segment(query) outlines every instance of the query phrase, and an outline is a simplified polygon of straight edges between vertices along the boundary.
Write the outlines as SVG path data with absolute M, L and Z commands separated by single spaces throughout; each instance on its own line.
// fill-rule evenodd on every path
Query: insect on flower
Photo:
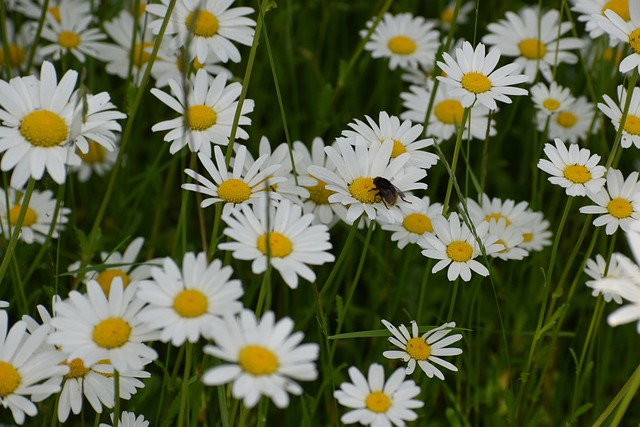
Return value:
M 412 203 L 405 199 L 405 194 L 399 189 L 395 186 L 387 179 L 383 177 L 378 176 L 373 179 L 373 183 L 375 187 L 370 191 L 377 191 L 376 196 L 380 196 L 383 203 L 388 209 L 389 205 L 393 206 L 397 202 L 398 196 L 404 201 L 408 203 Z

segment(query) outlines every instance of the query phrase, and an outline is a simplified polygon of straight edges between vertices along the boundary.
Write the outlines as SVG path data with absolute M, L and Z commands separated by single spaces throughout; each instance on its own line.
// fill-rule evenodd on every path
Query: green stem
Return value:
M 618 153 L 617 152 L 620 148 L 621 137 L 624 129 L 626 120 L 630 107 L 632 96 L 633 90 L 635 86 L 638 76 L 638 69 L 639 68 L 635 67 L 633 73 L 628 82 L 626 93 L 626 101 L 623 110 L 622 115 L 618 129 L 616 135 L 612 149 L 605 165 L 606 169 L 609 169 L 613 164 L 615 167 L 614 159 L 616 159 Z
M 120 416 L 120 375 L 117 369 L 114 369 L 114 401 L 115 399 L 114 412 L 113 427 L 118 427 Z
M 456 168 L 463 135 L 464 133 L 464 124 L 466 123 L 469 116 L 470 108 L 465 108 L 462 115 L 461 125 L 458 130 L 451 166 L 451 170 L 450 177 L 448 181 L 446 193 L 443 205 L 443 215 L 447 216 L 449 205 L 451 195 L 453 187 L 453 182 L 455 179 Z
M 267 296 L 271 290 L 271 276 L 272 266 L 270 262 L 268 262 L 267 269 L 264 276 L 262 281 L 259 295 L 255 311 L 257 319 L 262 315 L 266 300 L 271 300 Z M 267 310 L 269 307 L 267 304 Z
M 187 341 L 185 345 L 186 350 L 185 351 L 186 354 L 185 359 L 184 370 L 181 388 L 180 399 L 180 403 L 177 426 L 181 427 L 185 425 L 185 416 L 188 412 L 187 408 L 188 406 L 189 382 L 190 372 L 192 361 L 193 346 L 192 343 Z
M 453 312 L 457 296 L 459 284 L 459 278 L 457 278 L 454 282 L 451 299 L 450 301 L 449 310 L 446 318 L 449 323 L 452 319 Z
M 427 286 L 428 278 L 430 274 L 433 264 L 434 260 L 429 257 L 424 271 L 420 289 L 418 308 L 415 317 L 419 325 L 422 321 L 422 315 L 426 301 L 427 295 Z
M 640 364 L 629 379 L 603 412 L 593 424 L 592 427 L 600 427 L 606 420 L 616 407 L 618 407 L 616 415 L 608 426 L 609 427 L 616 427 L 620 422 L 631 400 L 635 395 L 637 390 L 640 385 Z

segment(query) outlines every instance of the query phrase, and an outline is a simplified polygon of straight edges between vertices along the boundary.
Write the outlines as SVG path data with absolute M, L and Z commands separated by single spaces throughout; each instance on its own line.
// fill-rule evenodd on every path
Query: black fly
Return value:
M 375 187 L 370 191 L 377 191 L 376 196 L 380 196 L 383 203 L 387 208 L 396 204 L 398 197 L 402 200 L 408 203 L 412 203 L 405 199 L 405 194 L 388 180 L 383 177 L 376 177 L 372 180 Z

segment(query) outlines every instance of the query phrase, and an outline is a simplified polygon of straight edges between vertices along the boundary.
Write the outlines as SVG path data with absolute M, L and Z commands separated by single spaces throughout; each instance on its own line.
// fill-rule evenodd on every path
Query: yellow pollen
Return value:
M 270 257 L 283 258 L 288 256 L 292 251 L 292 242 L 284 234 L 277 232 L 268 232 L 269 240 Z M 267 255 L 267 243 L 266 238 L 267 234 L 266 233 L 258 237 L 257 248 L 265 255 Z
M 557 124 L 565 128 L 571 128 L 575 125 L 577 121 L 577 116 L 572 113 L 568 111 L 562 111 L 556 116 L 556 120 Z
M 119 348 L 128 342 L 131 332 L 131 326 L 125 321 L 120 318 L 113 317 L 100 321 L 95 327 L 92 336 L 94 342 L 100 347 L 107 349 Z
M 589 170 L 585 166 L 581 165 L 573 164 L 568 166 L 564 169 L 563 174 L 565 178 L 573 183 L 578 184 L 583 184 L 587 182 L 591 179 L 591 174 Z
M 153 42 L 145 42 L 143 43 L 136 43 L 134 47 L 132 60 L 135 66 L 140 67 L 147 63 L 150 60 L 151 56 L 149 49 L 153 47 Z
M 180 292 L 175 298 L 173 304 L 174 310 L 181 316 L 187 318 L 199 317 L 207 311 L 208 305 L 208 300 L 202 292 L 196 289 L 187 289 Z
M 27 209 L 23 221 L 22 227 L 29 227 L 36 223 L 37 219 L 37 215 L 35 211 L 31 207 L 27 207 Z M 12 226 L 15 226 L 17 222 L 22 205 L 16 204 L 9 210 L 9 221 Z
M 247 201 L 251 195 L 251 189 L 247 183 L 239 179 L 231 178 L 221 183 L 218 187 L 218 195 L 224 202 L 231 203 L 241 203 Z
M 9 62 L 11 67 L 19 67 L 25 61 L 26 57 L 26 53 L 23 48 L 14 43 L 10 43 L 8 47 L 9 53 Z M 0 49 L 0 67 L 4 67 L 5 63 L 4 49 Z
M 401 35 L 390 38 L 388 42 L 388 47 L 394 54 L 403 55 L 410 55 L 416 50 L 417 46 L 415 42 L 411 38 Z
M 239 363 L 243 370 L 255 376 L 270 375 L 277 371 L 279 364 L 277 356 L 270 350 L 264 347 L 257 345 L 248 345 L 240 350 L 238 358 Z
M 329 204 L 328 197 L 336 192 L 326 189 L 326 183 L 316 178 L 318 184 L 310 187 L 306 187 L 310 194 L 309 199 L 317 205 L 325 205 Z
M 544 100 L 542 104 L 544 108 L 548 110 L 553 111 L 557 110 L 559 108 L 560 104 L 556 99 L 550 98 L 548 98 Z
M 99 163 L 103 162 L 106 158 L 106 149 L 101 145 L 95 142 L 96 141 L 89 140 L 89 149 L 87 153 L 83 153 L 77 150 L 78 155 L 82 158 L 83 162 L 90 164 Z
M 485 217 L 485 219 L 488 223 L 489 222 L 493 219 L 497 222 L 502 218 L 504 218 L 506 222 L 506 226 L 508 227 L 511 223 L 507 217 L 499 213 L 493 213 L 495 214 L 490 214 Z
M 447 99 L 440 102 L 436 105 L 434 109 L 434 113 L 438 120 L 443 123 L 448 124 L 460 124 L 462 120 L 463 112 L 463 108 L 460 101 L 452 99 Z
M 532 241 L 533 237 L 533 233 L 523 233 L 523 240 L 524 242 L 528 242 Z
M 128 275 L 123 271 L 119 269 L 110 269 L 102 271 L 98 274 L 95 280 L 97 281 L 107 296 L 109 295 L 111 285 L 113 280 L 118 277 L 122 279 L 123 284 L 123 288 L 125 288 L 129 285 L 130 279 Z
M 186 114 L 189 126 L 192 130 L 199 131 L 203 131 L 208 129 L 212 126 L 216 124 L 217 120 L 217 115 L 215 111 L 210 107 L 205 105 L 195 105 L 191 106 Z
M 371 204 L 375 203 L 379 197 L 376 196 L 376 187 L 373 183 L 373 179 L 369 177 L 362 177 L 354 180 L 352 183 L 348 185 L 348 189 L 353 197 L 362 203 Z
M 640 54 L 640 28 L 636 28 L 629 36 L 629 43 L 631 47 L 635 52 L 635 53 Z
M 633 211 L 633 208 L 631 204 L 627 199 L 621 198 L 614 198 L 608 203 L 607 208 L 610 214 L 617 219 L 621 219 L 630 217 Z
M 447 246 L 446 251 L 448 258 L 456 262 L 465 262 L 469 261 L 472 257 L 473 253 L 473 248 L 467 242 L 463 241 L 453 241 Z
M 57 114 L 47 110 L 36 110 L 26 115 L 23 119 L 20 125 L 20 133 L 31 145 L 38 147 L 44 147 L 48 148 L 60 145 L 66 141 L 68 133 L 67 125 L 63 119 Z
M 540 59 L 544 57 L 546 53 L 546 46 L 537 39 L 523 39 L 518 45 L 522 56 L 528 59 L 532 60 L 536 59 Z
M 211 37 L 218 33 L 219 23 L 217 17 L 208 11 L 200 9 L 189 14 L 186 19 L 186 27 L 191 30 L 195 36 L 204 37 Z M 193 21 L 195 16 L 195 24 Z
M 440 20 L 444 23 L 451 23 L 452 19 L 453 19 L 454 9 L 450 8 L 445 8 L 442 12 L 440 16 Z
M 630 21 L 630 14 L 629 9 L 628 0 L 610 0 L 603 6 L 602 11 L 603 15 L 605 10 L 610 9 L 618 15 L 625 21 Z
M 85 366 L 81 358 L 77 358 L 69 362 L 65 361 L 61 364 L 69 366 L 69 372 L 65 376 L 66 379 L 73 378 L 82 378 L 90 371 Z
M 61 21 L 60 10 L 58 6 L 53 6 L 48 9 L 48 12 L 55 18 L 57 22 L 60 22 Z
M 632 115 L 628 115 L 625 122 L 624 126 L 624 130 L 629 134 L 634 135 L 640 135 L 640 119 L 636 116 Z
M 425 340 L 419 337 L 415 337 L 408 340 L 406 346 L 406 350 L 410 357 L 416 360 L 426 360 L 430 357 L 431 351 L 430 347 Z
M 21 377 L 15 367 L 8 362 L 0 361 L 0 398 L 4 398 L 12 394 L 19 386 L 21 382 Z
M 80 39 L 79 35 L 73 32 L 67 31 L 62 31 L 58 36 L 58 44 L 63 47 L 67 49 L 71 49 L 75 48 L 80 45 Z
M 391 158 L 395 158 L 404 153 L 407 151 L 406 148 L 403 143 L 399 141 L 394 139 L 393 142 L 394 142 L 391 154 Z
M 392 401 L 384 392 L 380 391 L 375 391 L 370 393 L 365 400 L 366 406 L 370 411 L 377 413 L 384 413 L 388 410 L 391 405 Z
M 470 92 L 477 94 L 480 94 L 491 90 L 492 84 L 490 80 L 484 74 L 476 72 L 468 72 L 462 77 L 461 82 L 462 87 Z
M 403 225 L 406 230 L 412 233 L 419 234 L 423 234 L 426 232 L 433 232 L 432 224 L 430 218 L 422 213 L 415 212 L 406 216 L 403 221 Z

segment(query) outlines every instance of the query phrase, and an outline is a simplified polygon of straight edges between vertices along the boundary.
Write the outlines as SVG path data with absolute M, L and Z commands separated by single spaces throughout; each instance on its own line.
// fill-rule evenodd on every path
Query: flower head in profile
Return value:
M 221 261 L 215 260 L 209 264 L 205 252 L 198 253 L 188 252 L 183 256 L 182 271 L 171 257 L 164 258 L 162 268 L 156 267 L 151 268 L 152 279 L 139 282 L 138 298 L 149 304 L 139 317 L 152 329 L 160 331 L 160 342 L 170 342 L 175 346 L 180 346 L 187 340 L 193 344 L 202 336 L 210 338 L 208 325 L 215 318 L 226 314 L 233 315 L 242 310 L 242 302 L 238 300 L 244 294 L 239 280 L 230 280 L 233 269 L 229 266 L 223 267 Z
M 82 183 L 89 181 L 92 175 L 94 174 L 100 177 L 105 176 L 114 166 L 117 160 L 119 151 L 119 147 L 117 145 L 112 151 L 108 151 L 104 146 L 99 144 L 92 140 L 88 140 L 88 149 L 85 154 L 79 151 L 81 150 L 76 150 L 76 152 L 81 159 L 81 163 L 71 169 L 76 171 L 78 181 Z
M 620 253 L 613 253 L 608 263 L 601 254 L 596 255 L 595 259 L 588 259 L 584 271 L 591 279 L 586 281 L 586 286 L 592 289 L 592 296 L 597 297 L 601 294 L 606 302 L 613 300 L 620 305 L 623 302 L 622 297 L 616 292 L 609 292 L 598 289 L 597 285 L 598 281 L 605 279 L 632 279 L 632 277 L 627 276 L 626 272 L 618 262 L 618 259 L 625 256 Z
M 384 369 L 381 365 L 374 363 L 369 366 L 368 373 L 366 377 L 354 366 L 350 367 L 348 371 L 351 382 L 343 382 L 338 390 L 334 390 L 334 396 L 340 404 L 353 410 L 345 413 L 340 419 L 341 423 L 348 424 L 359 423 L 363 425 L 378 426 L 389 426 L 394 425 L 400 427 L 404 426 L 406 421 L 412 421 L 418 418 L 414 409 L 421 408 L 424 404 L 423 400 L 413 399 L 420 394 L 420 389 L 413 380 L 406 380 L 405 369 L 399 368 L 394 371 L 389 378 L 385 379 Z
M 149 421 L 145 420 L 144 415 L 135 416 L 137 415 L 135 413 L 126 411 L 122 411 L 122 412 L 118 421 L 118 427 L 149 427 Z M 114 422 L 114 413 L 110 414 L 112 424 L 100 423 L 99 427 L 112 427 Z
M 598 19 L 593 16 L 600 16 L 606 19 L 605 11 L 610 10 L 616 13 L 623 20 L 629 23 L 630 19 L 629 8 L 629 0 L 573 0 L 574 5 L 571 10 L 579 13 L 578 21 L 585 22 L 585 28 L 591 38 L 596 39 L 602 35 L 605 31 L 598 24 Z M 614 46 L 621 41 L 611 36 L 609 45 Z
M 432 224 L 432 219 L 442 215 L 443 207 L 442 203 L 431 203 L 429 197 L 426 196 L 421 199 L 413 198 L 411 204 L 400 205 L 400 209 L 403 216 L 403 221 L 399 224 L 390 224 L 382 223 L 382 230 L 392 231 L 391 240 L 397 242 L 399 249 L 403 249 L 409 243 L 415 244 L 420 238 L 425 236 L 425 234 L 434 232 Z
M 444 62 L 437 62 L 438 66 L 446 73 L 446 77 L 436 76 L 440 81 L 455 88 L 450 94 L 459 99 L 464 108 L 470 107 L 476 100 L 491 110 L 497 110 L 496 101 L 511 103 L 510 95 L 524 95 L 528 93 L 526 89 L 515 87 L 514 85 L 529 81 L 528 76 L 521 74 L 515 74 L 519 68 L 518 64 L 512 63 L 497 69 L 495 68 L 500 58 L 500 52 L 499 48 L 493 48 L 485 56 L 485 45 L 480 42 L 474 50 L 470 42 L 464 42 L 461 48 L 456 49 L 456 61 L 447 52 L 443 53 Z
M 640 87 L 634 87 L 631 98 L 628 113 L 624 122 L 620 144 L 624 148 L 628 148 L 633 144 L 636 148 L 640 148 Z M 607 95 L 604 95 L 603 98 L 606 104 L 598 103 L 598 107 L 611 121 L 617 132 L 621 124 L 624 106 L 626 105 L 628 94 L 623 85 L 618 85 L 617 92 L 619 103 L 617 103 Z
M 540 251 L 544 249 L 544 247 L 552 245 L 550 238 L 553 232 L 549 231 L 550 225 L 549 221 L 545 220 L 542 212 L 529 211 L 530 213 L 529 219 L 526 223 L 522 225 L 523 239 L 519 246 L 528 251 Z
M 585 196 L 587 190 L 596 193 L 602 189 L 606 181 L 604 177 L 606 170 L 604 166 L 598 165 L 600 160 L 600 156 L 596 154 L 591 155 L 591 152 L 585 148 L 580 148 L 575 144 L 570 144 L 568 150 L 565 144 L 558 138 L 554 138 L 555 147 L 549 143 L 545 144 L 544 151 L 548 159 L 540 159 L 537 167 L 551 175 L 548 179 L 551 183 L 565 188 L 566 194 L 570 196 Z
M 206 385 L 215 386 L 228 383 L 233 381 L 232 394 L 236 399 L 242 399 L 246 407 L 254 407 L 263 395 L 269 397 L 279 409 L 289 406 L 289 394 L 302 395 L 303 389 L 296 381 L 313 381 L 318 377 L 315 362 L 319 353 L 319 346 L 315 343 L 300 344 L 305 335 L 301 332 L 292 332 L 295 325 L 290 318 L 286 317 L 276 321 L 274 313 L 269 310 L 258 320 L 254 312 L 245 309 L 236 317 L 228 315 L 212 320 L 209 326 L 214 345 L 204 346 L 204 352 L 229 363 L 214 367 L 204 372 L 202 382 Z
M 626 10 L 620 7 L 618 10 L 604 9 L 604 16 L 598 15 L 592 15 L 593 19 L 597 22 L 598 26 L 613 39 L 616 39 L 625 45 L 630 47 L 630 54 L 621 61 L 619 65 L 619 71 L 625 73 L 637 68 L 640 70 L 640 2 L 628 0 L 628 9 L 629 17 L 625 21 L 626 16 L 622 17 L 617 12 L 624 14 Z

